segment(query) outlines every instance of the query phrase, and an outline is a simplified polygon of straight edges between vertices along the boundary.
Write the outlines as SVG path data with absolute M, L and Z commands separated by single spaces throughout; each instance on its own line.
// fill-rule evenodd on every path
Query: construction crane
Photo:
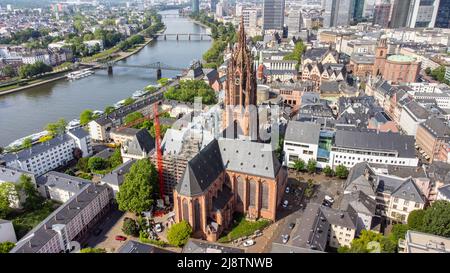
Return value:
M 157 157 L 157 163 L 158 171 L 159 185 L 160 197 L 163 201 L 164 199 L 164 188 L 163 167 L 162 157 L 161 142 L 161 136 L 159 118 L 158 108 L 158 104 L 156 102 L 154 105 L 154 115 L 155 137 L 155 142 Z
M 161 145 L 161 130 L 160 125 L 159 116 L 169 111 L 165 110 L 159 113 L 158 107 L 160 102 L 158 101 L 153 104 L 153 114 L 149 114 L 141 118 L 135 120 L 131 122 L 125 124 L 118 128 L 117 129 L 118 133 L 123 130 L 137 125 L 147 120 L 154 120 L 155 134 L 155 142 L 156 156 L 157 154 L 156 160 L 158 173 L 159 189 L 160 198 L 164 201 L 164 186 L 163 167 L 163 163 Z

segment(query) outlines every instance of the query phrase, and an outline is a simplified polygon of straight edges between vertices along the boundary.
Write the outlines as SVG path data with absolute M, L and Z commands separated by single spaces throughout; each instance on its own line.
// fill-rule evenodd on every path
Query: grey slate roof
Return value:
M 16 160 L 24 161 L 31 158 L 35 156 L 43 153 L 51 149 L 68 141 L 72 140 L 72 138 L 66 134 L 63 134 L 45 142 L 36 144 L 34 145 L 30 148 L 22 150 L 16 153 L 9 153 L 5 155 L 2 159 L 6 162 L 8 162 Z
M 336 94 L 340 92 L 339 86 L 340 87 L 339 83 L 336 81 L 323 81 L 320 86 L 320 93 L 325 93 L 329 94 L 331 93 Z
M 392 194 L 392 196 L 401 198 L 406 200 L 413 201 L 417 203 L 425 203 L 426 201 L 421 191 L 414 182 L 411 178 L 409 178 L 398 187 Z
M 429 117 L 429 113 L 426 109 L 421 106 L 416 102 L 414 101 L 412 101 L 404 105 L 404 108 L 408 109 L 414 116 L 414 118 L 417 122 L 417 119 L 422 119 L 420 120 L 426 119 Z
M 342 130 L 336 131 L 334 146 L 336 147 L 382 151 L 393 151 L 398 152 L 398 157 L 409 158 L 415 158 L 415 136 L 401 135 L 397 133 L 385 132 L 365 132 Z
M 376 201 L 370 197 L 362 191 L 358 190 L 359 191 L 352 192 L 344 195 L 339 207 L 342 210 L 347 211 L 349 207 L 352 207 L 357 213 L 361 213 L 372 216 L 375 215 L 376 209 Z
M 135 135 L 132 140 L 129 140 L 124 143 L 124 147 L 127 147 L 127 153 L 131 154 L 140 155 L 143 151 L 146 154 L 150 153 L 155 147 L 155 140 L 146 129 L 140 129 Z
M 320 131 L 320 124 L 307 122 L 290 121 L 287 126 L 285 137 L 285 141 L 293 141 L 297 142 L 310 144 L 314 144 L 318 145 L 319 141 Z
M 450 184 L 446 184 L 448 185 L 440 186 L 442 187 L 438 188 L 438 192 L 445 196 L 446 198 L 450 200 Z
M 420 126 L 424 128 L 432 135 L 436 138 L 444 139 L 450 139 L 450 127 L 442 120 L 434 117 L 427 120 L 420 125 Z
M 232 247 L 227 246 L 202 240 L 194 239 L 191 238 L 186 244 L 183 248 L 182 252 L 185 253 L 242 253 L 246 252 L 243 249 Z
M 51 171 L 37 178 L 37 184 L 47 186 L 47 187 L 60 189 L 68 192 L 77 193 L 81 191 L 85 186 L 91 183 L 91 181 L 77 177 L 54 171 Z
M 120 186 L 123 182 L 125 178 L 125 174 L 128 173 L 131 167 L 136 161 L 137 160 L 128 160 L 128 161 L 122 164 L 117 167 L 112 171 L 111 172 L 106 174 L 101 180 L 102 182 L 114 185 Z
M 34 174 L 30 172 L 17 169 L 9 167 L 0 166 L 0 181 L 11 182 L 15 183 L 15 182 L 19 181 L 20 178 L 22 174 L 24 174 L 30 176 L 34 176 Z
M 195 156 L 188 163 L 182 179 L 177 185 L 176 189 L 179 194 L 189 196 L 194 196 L 202 193 L 226 170 L 274 179 L 277 175 L 281 165 L 270 145 L 259 143 L 234 139 L 227 139 L 223 138 L 218 140 L 214 139 Z
M 121 128 L 120 130 L 116 128 L 112 128 L 111 131 L 111 133 L 117 134 L 121 135 L 132 136 L 136 135 L 137 133 L 140 129 L 138 129 L 130 127 L 131 128 Z
M 89 133 L 81 127 L 76 127 L 78 128 L 75 128 L 68 131 L 76 137 L 80 139 L 84 138 L 90 135 L 89 134 Z
M 117 251 L 117 253 L 172 253 L 172 251 L 170 251 L 150 245 L 131 240 L 126 241 Z
M 10 251 L 13 253 L 36 253 L 40 249 L 52 238 L 56 235 L 56 231 L 52 230 L 52 226 L 56 224 L 67 224 L 73 219 L 99 195 L 104 191 L 109 189 L 105 186 L 91 183 L 84 187 L 82 191 L 72 197 L 65 203 L 58 208 L 28 233 L 24 238 L 29 238 L 29 235 L 34 234 L 30 239 L 26 239 L 26 242 L 17 245 Z

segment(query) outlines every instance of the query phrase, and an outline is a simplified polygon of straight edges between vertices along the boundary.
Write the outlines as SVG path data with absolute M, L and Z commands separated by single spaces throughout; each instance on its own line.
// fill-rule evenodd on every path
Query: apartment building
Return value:
M 360 131 L 341 129 L 334 131 L 319 128 L 321 126 L 312 123 L 296 121 L 290 121 L 287 126 L 284 144 L 284 152 L 285 156 L 284 161 L 284 166 L 292 166 L 295 160 L 300 159 L 306 161 L 313 159 L 317 161 L 317 167 L 322 168 L 329 166 L 333 168 L 339 165 L 343 165 L 348 168 L 352 168 L 356 163 L 365 162 L 393 165 L 412 166 L 417 166 L 418 162 L 415 152 L 414 137 L 402 135 L 396 133 L 386 132 Z
M 6 166 L 33 173 L 37 176 L 39 176 L 58 167 L 65 165 L 74 158 L 74 149 L 80 149 L 84 158 L 92 154 L 91 141 L 89 134 L 81 128 L 77 128 L 69 131 L 61 135 L 59 135 L 48 141 L 36 144 L 29 148 L 13 153 L 9 153 L 3 156 L 1 160 L 5 161 Z
M 136 160 L 147 158 L 149 158 L 154 150 L 155 146 L 155 140 L 146 129 L 141 129 L 130 139 L 126 140 L 121 147 L 121 155 L 124 162 L 135 159 Z
M 424 122 L 428 119 L 429 115 L 428 111 L 416 102 L 412 101 L 403 106 L 403 111 L 401 112 L 399 125 L 406 134 L 411 136 L 415 136 L 418 128 L 420 124 Z
M 107 186 L 89 183 L 77 194 L 73 196 L 33 229 L 19 241 L 10 253 L 56 253 L 69 252 L 79 247 L 79 243 L 85 238 L 89 231 L 108 210 L 110 206 L 111 196 L 110 190 Z
M 398 245 L 399 249 L 399 253 L 450 253 L 450 239 L 448 238 L 416 231 L 408 230 L 405 235 L 405 239 L 400 239 Z
M 344 186 L 344 194 L 349 194 L 354 192 L 361 191 L 376 201 L 376 215 L 385 216 L 397 221 L 406 222 L 410 212 L 414 210 L 423 209 L 428 199 L 420 188 L 425 188 L 425 184 L 430 183 L 429 178 L 428 180 L 409 177 L 404 178 L 393 175 L 379 173 L 365 161 L 354 166 L 351 170 Z
M 120 187 L 123 183 L 125 179 L 125 176 L 129 171 L 132 166 L 136 161 L 137 160 L 128 160 L 122 164 L 117 167 L 109 173 L 105 174 L 101 179 L 100 182 L 104 184 L 107 184 L 112 190 L 113 196 L 115 197 Z
M 433 117 L 424 122 L 418 126 L 416 137 L 416 142 L 418 146 L 423 152 L 426 158 L 431 162 L 436 160 L 441 161 L 447 161 L 446 152 L 444 156 L 439 155 L 443 149 L 446 150 L 446 143 L 449 143 L 450 139 L 450 127 L 441 119 Z
M 92 182 L 88 180 L 53 171 L 51 171 L 37 178 L 37 182 L 39 191 L 47 198 L 53 200 L 63 203 L 67 202 L 71 197 L 78 194 L 84 187 Z

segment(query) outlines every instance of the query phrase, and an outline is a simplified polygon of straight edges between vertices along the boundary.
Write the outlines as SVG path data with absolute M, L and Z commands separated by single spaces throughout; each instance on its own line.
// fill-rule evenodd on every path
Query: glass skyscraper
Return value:
M 263 29 L 266 30 L 283 30 L 284 22 L 285 4 L 285 0 L 264 0 L 263 5 Z
M 440 0 L 440 4 L 438 9 L 438 13 L 436 19 L 435 27 L 442 28 L 450 28 L 450 0 Z

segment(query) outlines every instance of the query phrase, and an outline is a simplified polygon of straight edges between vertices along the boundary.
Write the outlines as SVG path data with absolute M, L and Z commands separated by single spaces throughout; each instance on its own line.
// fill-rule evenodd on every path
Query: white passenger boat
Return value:
M 144 95 L 145 93 L 146 92 L 142 90 L 138 90 L 136 91 L 132 94 L 132 98 L 136 99 Z
M 80 124 L 80 120 L 76 119 L 75 119 L 71 121 L 70 121 L 66 127 L 67 130 L 70 130 L 81 126 Z
M 125 100 L 125 99 L 118 102 L 115 104 L 114 105 L 114 106 L 116 109 L 119 108 L 124 105 L 125 101 Z
M 23 141 L 28 138 L 29 138 L 34 142 L 38 141 L 41 137 L 48 135 L 50 133 L 47 131 L 41 131 L 43 132 L 36 133 L 22 138 L 18 139 L 11 143 L 7 146 L 5 147 L 8 148 L 13 148 L 13 147 L 22 145 Z
M 104 112 L 100 110 L 95 110 L 94 112 L 93 110 L 93 115 L 97 115 L 98 116 L 103 114 Z
M 93 70 L 88 69 L 85 69 L 81 70 L 73 72 L 67 74 L 67 78 L 70 80 L 75 80 L 83 78 L 91 75 L 95 73 Z

